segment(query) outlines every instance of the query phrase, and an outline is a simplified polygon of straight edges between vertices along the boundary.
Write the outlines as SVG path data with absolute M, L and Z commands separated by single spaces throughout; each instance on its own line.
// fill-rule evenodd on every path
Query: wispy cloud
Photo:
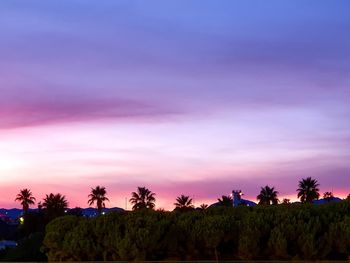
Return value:
M 170 115 L 176 114 L 176 112 L 162 107 L 159 105 L 153 105 L 130 100 L 118 99 L 77 99 L 72 101 L 68 100 L 63 100 L 52 98 L 43 101 L 39 100 L 32 102 L 25 101 L 20 103 L 11 100 L 9 103 L 0 105 L 0 129 L 4 129 L 53 124 L 72 122 L 76 122 L 93 121 L 107 119 L 149 119 L 159 118 Z
M 14 0 L 0 2 L 0 157 L 1 183 L 11 188 L 6 193 L 13 196 L 17 184 L 24 182 L 30 186 L 32 178 L 37 178 L 35 189 L 41 196 L 44 191 L 55 191 L 70 177 L 72 182 L 69 191 L 79 205 L 85 205 L 86 194 L 79 194 L 80 187 L 88 189 L 95 184 L 104 183 L 116 199 L 126 195 L 141 183 L 155 190 L 161 200 L 170 200 L 182 193 L 213 200 L 235 188 L 241 188 L 249 197 L 254 198 L 261 185 L 272 184 L 284 194 L 293 194 L 299 178 L 312 175 L 319 179 L 322 187 L 334 187 L 334 191 L 346 191 L 349 184 L 347 159 L 349 154 L 350 81 L 348 77 L 350 70 L 349 2 L 340 0 L 336 4 L 321 0 L 316 3 L 272 0 L 268 3 L 252 3 L 224 0 L 220 2 L 196 0 L 184 4 L 179 1 L 152 1 L 148 2 L 67 0 L 49 1 L 32 0 L 27 2 Z

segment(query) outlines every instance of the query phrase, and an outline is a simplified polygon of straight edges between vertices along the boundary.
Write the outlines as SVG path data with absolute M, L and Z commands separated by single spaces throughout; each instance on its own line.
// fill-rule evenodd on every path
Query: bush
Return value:
M 68 216 L 57 219 L 47 225 L 44 244 L 49 260 L 53 261 L 68 260 L 76 261 L 97 260 L 211 260 L 219 259 L 268 260 L 309 259 L 313 260 L 342 259 L 346 260 L 350 252 L 350 201 L 346 201 L 336 204 L 328 204 L 317 206 L 297 204 L 248 208 L 249 207 L 227 208 L 218 207 L 202 211 L 190 211 L 185 213 L 152 211 L 113 213 L 90 219 Z

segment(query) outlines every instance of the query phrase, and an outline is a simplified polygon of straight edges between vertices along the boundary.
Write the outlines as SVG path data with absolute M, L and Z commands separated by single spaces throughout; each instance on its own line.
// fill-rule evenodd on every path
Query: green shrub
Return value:
M 224 259 L 261 260 L 271 259 L 275 260 L 302 259 L 321 260 L 334 259 L 347 259 L 350 253 L 350 201 L 346 201 L 336 204 L 328 204 L 317 206 L 305 204 L 297 204 L 259 207 L 213 208 L 202 211 L 190 211 L 185 213 L 153 211 L 148 211 L 113 213 L 90 219 L 72 216 L 67 216 L 56 219 L 47 225 L 45 238 L 43 244 L 49 260 L 53 261 L 68 260 L 72 261 L 113 260 L 206 260 Z

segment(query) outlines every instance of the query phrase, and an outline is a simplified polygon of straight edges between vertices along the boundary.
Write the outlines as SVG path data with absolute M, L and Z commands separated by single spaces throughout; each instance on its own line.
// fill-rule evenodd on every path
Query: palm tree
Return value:
M 290 199 L 286 198 L 284 198 L 282 202 L 282 204 L 290 204 Z
M 61 193 L 56 194 L 50 193 L 51 194 L 47 195 L 46 196 L 43 201 L 44 201 L 42 205 L 43 207 L 46 211 L 49 217 L 49 218 L 53 218 L 64 215 L 65 210 L 68 206 L 68 203 L 65 196 L 60 194 Z
M 134 210 L 149 209 L 153 209 L 155 206 L 155 193 L 152 192 L 148 189 L 144 187 L 138 187 L 137 192 L 132 192 L 132 198 L 129 200 L 133 205 L 132 209 Z
M 314 200 L 316 199 L 316 201 L 319 197 L 320 196 L 318 187 L 319 185 L 316 179 L 312 179 L 311 177 L 307 177 L 306 179 L 301 179 L 303 180 L 299 181 L 299 188 L 297 189 L 298 193 L 297 195 L 299 199 L 300 197 L 301 202 L 306 203 L 304 202 L 310 203 Z
M 331 192 L 326 192 L 323 194 L 323 198 L 328 202 L 330 202 L 334 197 L 333 193 Z
M 208 204 L 204 204 L 204 203 L 200 205 L 200 209 L 202 210 L 206 210 L 208 208 Z
M 261 187 L 261 189 L 260 193 L 257 197 L 257 200 L 259 200 L 259 204 L 269 205 L 272 204 L 276 205 L 279 201 L 277 196 L 278 194 L 274 187 L 269 187 L 267 184 L 265 187 Z
M 19 194 L 17 194 L 15 201 L 20 201 L 23 208 L 23 213 L 26 214 L 27 214 L 30 205 L 36 204 L 35 203 L 36 200 L 32 193 L 30 189 L 22 189 Z
M 222 195 L 222 199 L 219 198 L 218 201 L 219 205 L 222 206 L 229 207 L 233 207 L 233 200 L 231 196 L 228 196 Z
M 193 204 L 192 203 L 193 199 L 188 196 L 182 195 L 176 198 L 176 203 L 173 204 L 176 206 L 175 210 L 189 210 L 194 208 Z
M 102 210 L 105 206 L 105 201 L 109 201 L 109 200 L 106 196 L 106 192 L 107 194 L 105 187 L 96 186 L 95 188 L 91 188 L 91 194 L 89 194 L 90 199 L 88 200 L 88 204 L 91 205 L 93 205 L 96 201 L 97 211 L 98 209 L 98 214 L 102 214 Z

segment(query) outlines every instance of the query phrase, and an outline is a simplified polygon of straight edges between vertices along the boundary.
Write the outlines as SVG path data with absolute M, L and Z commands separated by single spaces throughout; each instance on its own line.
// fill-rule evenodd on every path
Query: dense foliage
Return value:
M 240 207 L 235 208 L 221 207 L 210 208 L 202 211 L 174 212 L 165 212 L 145 210 L 131 212 L 113 213 L 89 219 L 75 216 L 66 216 L 58 218 L 49 223 L 46 228 L 46 235 L 43 242 L 43 248 L 51 261 L 121 260 L 162 260 L 241 259 L 245 260 L 260 259 L 348 259 L 350 252 L 350 201 L 345 201 L 340 203 L 315 206 L 308 204 L 290 204 L 274 206 Z
M 41 252 L 41 248 L 44 236 L 44 232 L 37 232 L 29 235 L 23 238 L 18 241 L 18 246 L 14 248 L 11 248 L 1 251 L 0 256 L 0 261 L 10 262 L 29 261 L 47 261 L 47 258 L 45 254 Z

